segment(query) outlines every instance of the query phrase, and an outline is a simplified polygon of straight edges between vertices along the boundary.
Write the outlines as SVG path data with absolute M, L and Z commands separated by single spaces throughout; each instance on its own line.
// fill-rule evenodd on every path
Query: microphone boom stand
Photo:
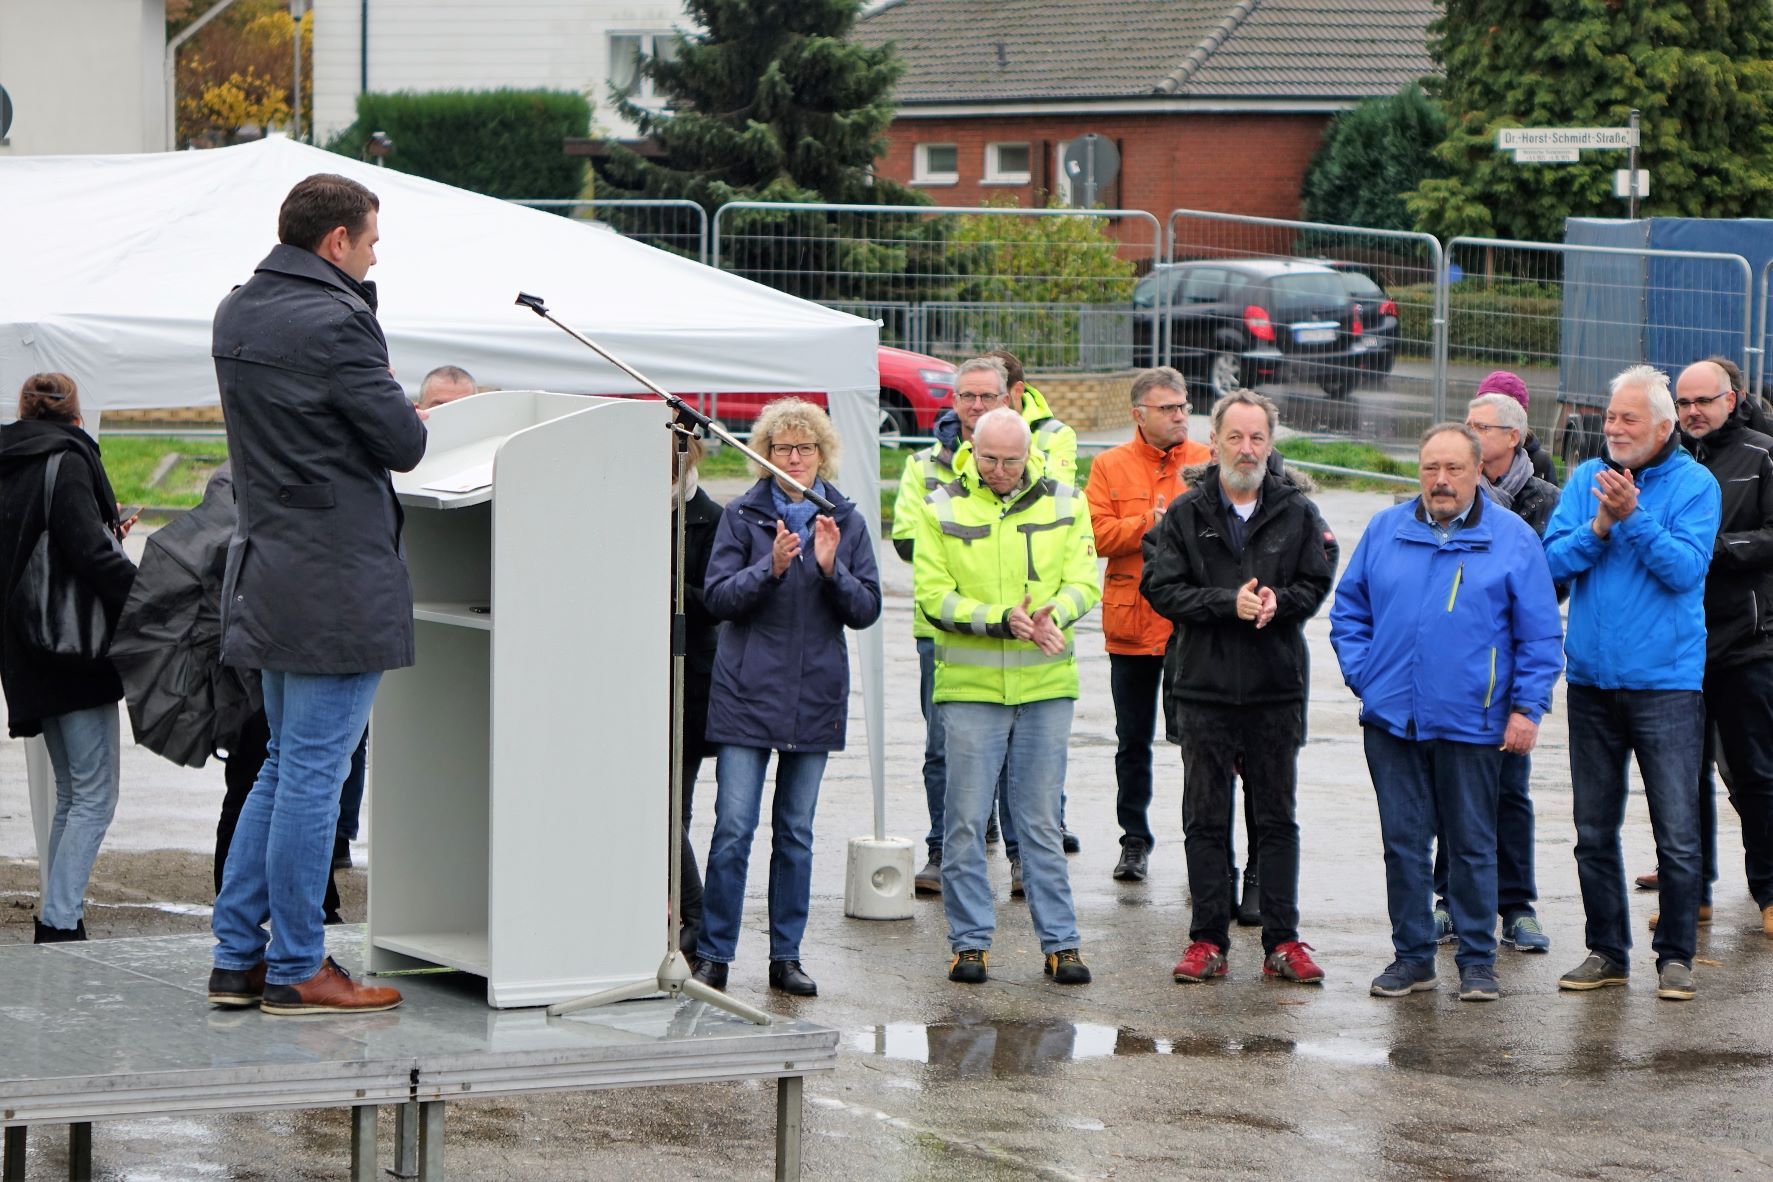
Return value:
M 666 924 L 667 952 L 655 976 L 550 1006 L 546 1015 L 553 1017 L 662 992 L 673 998 L 686 997 L 712 1005 L 758 1025 L 772 1025 L 772 1015 L 739 1001 L 694 979 L 678 938 L 682 888 L 683 808 L 683 723 L 687 637 L 685 552 L 689 438 L 699 430 L 709 432 L 731 445 L 789 487 L 795 488 L 827 514 L 833 505 L 792 478 L 699 411 L 682 401 L 592 340 L 552 316 L 540 297 L 520 292 L 516 302 L 568 334 L 666 402 L 678 415 L 670 425 L 676 457 L 677 478 L 674 482 L 674 567 L 671 636 L 672 698 L 670 770 L 669 906 Z

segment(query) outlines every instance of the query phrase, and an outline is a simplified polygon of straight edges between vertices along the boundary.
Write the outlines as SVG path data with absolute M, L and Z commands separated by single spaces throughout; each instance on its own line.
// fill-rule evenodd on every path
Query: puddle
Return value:
M 930 1024 L 892 1023 L 865 1028 L 848 1036 L 849 1047 L 863 1054 L 926 1064 L 955 1076 L 970 1077 L 1040 1074 L 1063 1062 L 1143 1055 L 1225 1058 L 1289 1055 L 1340 1064 L 1382 1066 L 1390 1061 L 1388 1049 L 1339 1040 L 1305 1043 L 1259 1036 L 1242 1039 L 1201 1036 L 1158 1038 L 1129 1028 L 1087 1023 L 1000 1020 Z

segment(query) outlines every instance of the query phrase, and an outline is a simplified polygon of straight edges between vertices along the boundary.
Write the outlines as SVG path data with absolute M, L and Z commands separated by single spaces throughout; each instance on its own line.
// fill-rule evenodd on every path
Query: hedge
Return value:
M 563 140 L 588 135 L 591 107 L 584 96 L 575 92 L 503 89 L 487 91 L 369 93 L 358 96 L 356 121 L 328 145 L 330 151 L 359 157 L 372 131 L 382 131 L 393 141 L 394 151 L 385 158 L 385 166 L 498 198 L 577 198 L 585 182 L 585 162 L 564 155 Z
M 1481 287 L 1481 281 L 1465 280 L 1449 290 L 1449 358 L 1455 360 L 1541 362 L 1557 358 L 1561 348 L 1562 296 L 1557 288 L 1541 284 L 1495 283 Z M 1432 338 L 1433 284 L 1421 284 L 1389 290 L 1399 309 L 1399 348 L 1402 353 L 1426 356 Z

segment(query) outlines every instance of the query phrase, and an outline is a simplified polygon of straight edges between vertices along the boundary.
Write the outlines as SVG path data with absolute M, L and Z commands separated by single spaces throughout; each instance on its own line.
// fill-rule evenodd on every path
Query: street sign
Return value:
M 1649 171 L 1640 169 L 1636 171 L 1637 184 L 1635 194 L 1632 190 L 1632 169 L 1616 170 L 1614 188 L 1616 197 L 1623 198 L 1637 197 L 1641 199 L 1649 196 Z
M 1638 132 L 1634 127 L 1619 128 L 1506 128 L 1498 130 L 1496 147 L 1503 150 L 1529 148 L 1596 149 L 1630 149 L 1638 146 Z
M 1064 150 L 1062 165 L 1070 187 L 1071 207 L 1089 208 L 1097 205 L 1100 190 L 1112 181 L 1118 173 L 1120 158 L 1113 141 L 1099 134 L 1089 133 L 1074 139 Z
M 1534 148 L 1514 148 L 1514 158 L 1516 163 L 1570 163 L 1579 162 L 1581 152 L 1575 148 Z

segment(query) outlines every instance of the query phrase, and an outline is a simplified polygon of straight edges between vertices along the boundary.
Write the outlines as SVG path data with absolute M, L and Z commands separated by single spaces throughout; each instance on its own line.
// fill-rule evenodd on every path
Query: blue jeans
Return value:
M 1000 776 L 1008 770 L 1008 800 L 1018 825 L 1024 890 L 1042 952 L 1078 947 L 1079 940 L 1061 835 L 1060 805 L 1074 705 L 1072 698 L 1058 698 L 1015 706 L 967 702 L 939 703 L 946 735 L 947 778 L 942 893 L 952 950 L 990 949 L 995 926 L 995 909 L 985 862 L 984 833 Z
M 96 856 L 115 811 L 119 795 L 119 712 L 115 703 L 43 718 L 43 735 L 56 780 L 56 804 L 47 850 L 46 892 L 41 903 L 41 922 L 59 930 L 74 930 L 83 919 L 83 897 Z
M 1460 968 L 1493 964 L 1496 950 L 1497 874 L 1496 812 L 1503 751 L 1498 747 L 1441 740 L 1402 740 L 1377 726 L 1364 727 L 1365 752 L 1378 803 L 1395 959 L 1414 965 L 1426 965 L 1434 960 L 1435 934 L 1431 905 L 1432 877 L 1431 846 L 1438 832 L 1443 835 L 1450 855 L 1449 905 L 1459 942 L 1456 960 Z
M 714 831 L 704 873 L 702 926 L 696 953 L 703 960 L 729 964 L 735 959 L 752 842 L 760 817 L 762 794 L 771 749 L 727 744 L 718 749 Z M 814 813 L 828 753 L 778 751 L 775 790 L 772 803 L 772 830 L 768 904 L 771 961 L 800 959 L 800 946 L 809 911 Z
M 926 722 L 926 737 L 924 761 L 922 766 L 927 808 L 931 824 L 925 840 L 930 856 L 936 858 L 943 852 L 944 802 L 946 784 L 945 734 L 939 711 L 935 710 L 932 698 L 934 682 L 934 641 L 927 637 L 917 637 L 916 642 L 920 673 L 920 709 Z M 1006 854 L 1013 859 L 1019 856 L 1019 845 L 1007 800 L 1007 774 L 998 783 L 997 807 Z
M 1577 866 L 1585 911 L 1587 948 L 1626 966 L 1632 937 L 1620 838 L 1628 793 L 1627 762 L 1634 754 L 1646 796 L 1655 839 L 1660 885 L 1660 918 L 1652 940 L 1658 968 L 1670 960 L 1692 965 L 1697 939 L 1697 911 L 1703 890 L 1698 813 L 1698 789 L 1705 714 L 1701 692 L 1605 690 L 1574 684 L 1568 686 L 1569 734 Z
M 269 984 L 295 984 L 313 977 L 325 960 L 322 901 L 330 873 L 341 786 L 349 771 L 352 754 L 364 732 L 381 673 L 326 675 L 266 670 L 261 677 L 269 734 L 266 759 L 243 807 L 231 843 L 211 926 L 217 940 L 213 963 L 220 968 L 243 971 L 266 959 Z
M 1531 756 L 1503 753 L 1496 823 L 1497 848 L 1498 913 L 1505 922 L 1517 916 L 1535 914 L 1536 884 L 1534 865 L 1535 818 L 1530 794 Z M 1438 905 L 1446 908 L 1449 881 L 1445 840 L 1438 840 L 1434 865 L 1434 886 Z

